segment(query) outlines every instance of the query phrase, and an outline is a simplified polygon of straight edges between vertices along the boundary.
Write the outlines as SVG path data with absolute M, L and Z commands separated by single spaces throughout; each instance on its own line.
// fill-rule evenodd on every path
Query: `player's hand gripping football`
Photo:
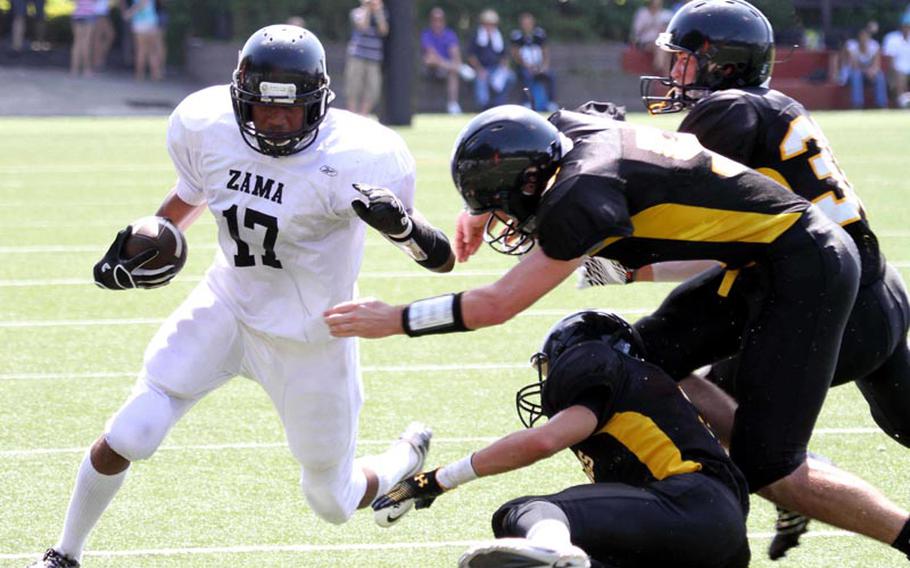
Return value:
M 429 508 L 437 497 L 446 491 L 437 481 L 436 476 L 438 468 L 431 471 L 419 473 L 410 478 L 400 481 L 386 494 L 376 499 L 372 504 L 374 512 L 380 513 L 398 508 L 402 505 L 409 505 L 408 501 L 413 501 L 414 508 L 419 509 Z
M 400 239 L 407 237 L 411 231 L 412 222 L 402 202 L 393 192 L 385 188 L 356 183 L 352 185 L 363 198 L 353 200 L 351 205 L 357 215 L 366 223 L 381 233 L 390 237 Z
M 117 234 L 114 241 L 101 260 L 96 263 L 93 270 L 95 284 L 102 288 L 112 290 L 122 290 L 136 288 L 154 288 L 167 284 L 178 271 L 175 266 L 171 274 L 166 270 L 157 270 L 152 274 L 143 274 L 142 267 L 159 255 L 158 251 L 150 249 L 142 252 L 130 258 L 123 258 L 125 243 L 132 233 L 132 226 L 127 226 Z

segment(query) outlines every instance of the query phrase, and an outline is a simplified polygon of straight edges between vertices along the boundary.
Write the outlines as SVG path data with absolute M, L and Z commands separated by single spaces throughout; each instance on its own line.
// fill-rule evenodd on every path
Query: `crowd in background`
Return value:
M 166 65 L 166 48 L 165 35 L 167 23 L 167 0 L 71 0 L 73 5 L 71 17 L 72 44 L 70 51 L 70 71 L 72 75 L 87 77 L 105 70 L 111 50 L 115 42 L 118 27 L 124 31 L 120 43 L 126 59 L 130 60 L 137 79 L 142 80 L 148 76 L 153 80 L 162 80 Z M 46 39 L 45 0 L 11 0 L 11 13 L 12 17 L 10 46 L 13 54 L 20 54 L 26 49 L 26 20 L 30 10 L 33 22 L 33 39 L 28 46 L 32 51 L 50 51 L 51 45 Z M 114 13 L 113 7 L 123 20 L 123 26 L 116 26 L 112 20 Z
M 550 67 L 549 47 L 545 30 L 538 25 L 533 14 L 525 11 L 518 16 L 517 26 L 506 35 L 500 30 L 500 19 L 496 11 L 488 8 L 479 14 L 476 27 L 466 44 L 466 63 L 462 61 L 459 43 L 454 31 L 447 26 L 443 9 L 436 7 L 431 12 L 428 26 L 421 34 L 421 49 L 427 74 L 431 77 L 438 77 L 444 72 L 448 88 L 447 110 L 451 113 L 462 112 L 457 98 L 459 80 L 473 82 L 474 105 L 479 110 L 509 102 L 517 85 L 521 90 L 520 99 L 528 106 L 540 111 L 552 110 L 554 106 L 554 76 Z
M 473 19 L 475 27 L 461 37 L 446 21 L 446 12 L 440 7 L 433 7 L 427 15 L 427 24 L 418 36 L 423 80 L 442 83 L 447 113 L 458 114 L 466 104 L 476 111 L 507 102 L 519 102 L 542 112 L 556 107 L 556 76 L 551 65 L 547 33 L 531 12 L 520 13 L 514 22 L 502 22 L 494 9 L 481 10 Z M 73 7 L 71 21 L 73 41 L 70 53 L 70 73 L 86 77 L 105 69 L 114 43 L 122 47 L 124 61 L 131 65 L 137 79 L 161 80 L 165 75 L 167 10 L 166 0 L 71 0 Z M 801 42 L 804 48 L 830 49 L 832 54 L 825 79 L 849 88 L 852 107 L 910 107 L 910 6 L 896 30 L 883 30 L 873 21 L 841 40 L 821 37 L 808 29 Z M 388 11 L 381 0 L 361 0 L 350 12 L 351 32 L 344 71 L 346 108 L 360 114 L 374 113 L 381 97 L 385 38 L 389 34 Z M 628 39 L 630 48 L 646 52 L 654 73 L 664 75 L 669 69 L 669 53 L 655 47 L 655 41 L 684 0 L 665 5 L 664 0 L 648 0 L 635 11 Z M 41 52 L 52 49 L 47 37 L 44 0 L 10 0 L 10 47 L 14 55 L 28 49 Z M 26 42 L 26 17 L 31 16 L 32 41 Z
M 461 81 L 473 83 L 473 101 L 475 109 L 480 110 L 509 102 L 516 96 L 515 87 L 520 87 L 521 100 L 528 106 L 540 111 L 553 110 L 555 82 L 550 63 L 546 32 L 537 24 L 533 14 L 526 12 L 519 15 L 516 27 L 507 35 L 501 30 L 499 14 L 493 9 L 485 9 L 477 16 L 477 24 L 463 50 L 458 35 L 446 22 L 446 15 L 442 7 L 434 7 L 428 15 L 427 27 L 420 33 L 420 46 L 424 77 L 428 80 L 437 80 L 445 83 L 446 109 L 451 115 L 463 112 L 459 95 Z M 361 114 L 370 114 L 378 101 L 381 89 L 382 39 L 388 32 L 387 13 L 381 0 L 363 0 L 351 12 L 352 34 L 348 47 L 345 75 L 346 100 L 348 109 Z
M 901 18 L 900 27 L 885 34 L 880 44 L 876 37 L 880 34 L 877 22 L 869 22 L 852 37 L 843 42 L 839 50 L 833 59 L 831 77 L 842 85 L 848 85 L 850 89 L 852 106 L 858 109 L 866 106 L 866 87 L 870 87 L 872 102 L 877 108 L 887 108 L 889 104 L 889 90 L 895 106 L 903 108 L 910 107 L 910 92 L 908 92 L 908 76 L 910 76 L 910 5 Z

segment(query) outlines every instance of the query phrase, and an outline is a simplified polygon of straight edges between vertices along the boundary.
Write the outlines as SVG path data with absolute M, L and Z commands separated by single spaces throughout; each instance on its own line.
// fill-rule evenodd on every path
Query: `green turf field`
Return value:
M 118 229 L 136 217 L 153 213 L 175 177 L 164 146 L 166 120 L 162 119 L 5 119 L 0 122 L 0 392 L 0 567 L 24 566 L 30 557 L 56 541 L 81 455 L 128 394 L 145 345 L 157 327 L 199 279 L 214 253 L 214 222 L 203 216 L 188 233 L 190 252 L 186 268 L 172 285 L 157 291 L 105 292 L 90 284 L 91 269 Z M 422 567 L 452 566 L 467 542 L 490 537 L 489 516 L 501 502 L 521 494 L 546 492 L 585 481 L 578 465 L 568 453 L 518 473 L 469 484 L 387 531 L 376 527 L 364 512 L 342 527 L 325 524 L 308 511 L 297 485 L 298 470 L 283 443 L 283 431 L 266 395 L 252 382 L 239 378 L 202 401 L 174 430 L 153 459 L 137 465 L 91 539 L 85 566 L 321 566 Z M 520 426 L 513 407 L 514 389 L 536 378 L 523 366 L 550 324 L 566 311 L 589 306 L 611 307 L 633 319 L 654 308 L 670 287 L 652 284 L 579 292 L 567 284 L 505 326 L 467 334 L 419 339 L 395 338 L 361 343 L 367 399 L 361 421 L 361 453 L 383 448 L 412 418 L 428 422 L 436 431 L 428 466 L 459 458 L 488 440 Z M 910 113 L 892 112 L 816 113 L 842 164 L 863 199 L 888 257 L 910 279 L 910 183 L 906 152 L 910 139 Z M 878 432 L 854 386 L 848 385 L 831 392 L 811 447 L 873 482 L 904 506 L 910 505 L 910 454 Z M 370 235 L 360 286 L 362 294 L 400 302 L 490 282 L 512 262 L 486 249 L 447 277 L 425 273 L 377 235 Z M 461 204 L 448 176 L 448 159 L 455 134 L 468 118 L 419 116 L 412 128 L 401 129 L 418 162 L 418 208 L 449 233 Z M 816 524 L 802 545 L 777 567 L 891 567 L 907 562 L 885 546 Z M 770 506 L 755 499 L 749 525 L 755 566 L 773 566 L 764 555 L 774 520 Z M 634 114 L 630 119 L 675 128 L 677 117 L 661 121 Z

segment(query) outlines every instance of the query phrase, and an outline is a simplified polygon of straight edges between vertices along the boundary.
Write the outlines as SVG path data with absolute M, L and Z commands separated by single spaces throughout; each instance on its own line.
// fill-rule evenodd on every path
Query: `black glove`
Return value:
M 150 249 L 128 259 L 123 258 L 122 255 L 125 243 L 132 233 L 132 227 L 128 226 L 120 231 L 104 256 L 94 267 L 93 271 L 95 284 L 102 288 L 112 290 L 120 290 L 136 288 L 152 288 L 164 285 L 176 274 L 176 270 L 168 277 L 165 271 L 155 270 L 153 275 L 137 273 L 143 266 L 158 255 L 158 251 Z
M 375 229 L 387 236 L 400 239 L 407 237 L 411 231 L 412 223 L 410 217 L 400 199 L 388 189 L 380 187 L 354 183 L 353 187 L 365 198 L 353 200 L 352 205 L 355 212 L 362 220 Z
M 396 506 L 409 500 L 413 500 L 416 509 L 429 508 L 436 498 L 446 491 L 436 480 L 437 469 L 427 472 L 422 472 L 412 477 L 399 482 L 386 494 L 376 499 L 372 504 L 373 511 L 378 511 Z

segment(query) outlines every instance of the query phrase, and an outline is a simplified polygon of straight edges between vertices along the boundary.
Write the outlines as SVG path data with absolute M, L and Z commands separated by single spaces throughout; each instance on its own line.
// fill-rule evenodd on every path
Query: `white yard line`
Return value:
M 502 275 L 506 270 L 463 270 L 458 272 L 442 273 L 435 273 L 428 271 L 362 271 L 359 276 L 360 279 L 393 279 L 438 278 L 481 277 L 497 277 Z M 69 286 L 90 286 L 94 283 L 86 278 L 59 278 L 57 279 L 16 279 L 0 280 L 0 288 L 7 287 Z M 176 279 L 175 284 L 196 284 L 202 279 L 202 275 L 183 275 Z
M 177 452 L 188 451 L 198 452 L 203 451 L 250 450 L 287 449 L 287 442 L 237 442 L 237 443 L 181 445 L 163 445 L 156 451 L 173 451 Z M 0 451 L 0 458 L 9 458 L 64 454 L 83 454 L 87 447 L 72 447 L 70 448 L 38 448 L 23 450 L 8 450 Z M 451 444 L 455 445 L 466 444 L 485 444 L 495 441 L 495 437 L 459 437 L 441 438 L 433 437 L 433 443 L 437 445 L 442 444 Z M 375 446 L 386 447 L 391 441 L 387 439 L 377 440 L 358 439 L 357 444 L 361 446 Z
M 157 451 L 172 451 L 176 452 L 189 451 L 197 452 L 204 451 L 287 449 L 287 442 L 238 442 L 234 443 L 212 444 L 172 445 L 163 445 Z M 65 454 L 83 454 L 86 450 L 86 446 L 63 448 L 40 448 L 9 450 L 0 450 L 0 458 L 13 458 Z M 823 436 L 830 435 L 840 436 L 881 434 L 879 428 L 865 427 L 856 428 L 819 428 L 814 431 L 815 435 Z M 451 444 L 455 445 L 468 444 L 484 444 L 492 442 L 497 438 L 490 437 L 461 437 L 439 438 L 433 437 L 433 444 Z M 369 440 L 363 439 L 357 441 L 358 445 L 365 446 L 378 446 L 383 447 L 389 444 L 389 440 Z
M 5 174 L 13 175 L 59 173 L 63 174 L 72 173 L 89 173 L 93 174 L 106 172 L 119 173 L 159 172 L 174 173 L 174 167 L 166 161 L 159 164 L 126 164 L 122 165 L 110 164 L 68 164 L 64 165 L 42 164 L 39 169 L 28 165 L 18 166 L 6 166 L 0 167 L 0 175 Z
M 485 370 L 530 369 L 528 363 L 487 363 L 469 364 L 462 363 L 458 364 L 417 364 L 361 366 L 362 372 L 424 372 L 470 370 Z M 21 380 L 70 380 L 97 379 L 127 377 L 136 377 L 139 371 L 115 371 L 111 372 L 52 373 L 16 373 L 0 374 L 0 381 Z
M 116 326 L 149 325 L 160 325 L 165 318 L 111 318 L 109 319 L 62 320 L 20 320 L 0 321 L 0 329 L 44 328 L 71 327 Z M 575 309 L 547 309 L 529 310 L 517 315 L 518 318 L 531 317 L 547 317 L 562 316 L 573 311 Z M 637 308 L 623 309 L 604 307 L 604 309 L 627 315 L 640 315 L 650 313 L 654 309 Z
M 100 557 L 104 558 L 115 557 L 205 555 L 249 554 L 258 553 L 308 553 L 333 552 L 435 549 L 446 548 L 466 548 L 483 541 L 435 541 L 431 542 L 365 543 L 310 545 L 305 544 L 289 545 L 247 545 L 216 547 L 190 547 L 120 550 L 112 551 L 85 551 L 85 557 Z M 811 530 L 800 538 L 804 539 L 825 538 L 842 538 L 860 536 L 846 531 L 833 530 L 815 531 Z M 25 553 L 0 553 L 0 560 L 26 560 L 36 558 L 42 554 L 38 551 Z M 748 533 L 749 540 L 768 540 L 775 535 L 771 532 Z

